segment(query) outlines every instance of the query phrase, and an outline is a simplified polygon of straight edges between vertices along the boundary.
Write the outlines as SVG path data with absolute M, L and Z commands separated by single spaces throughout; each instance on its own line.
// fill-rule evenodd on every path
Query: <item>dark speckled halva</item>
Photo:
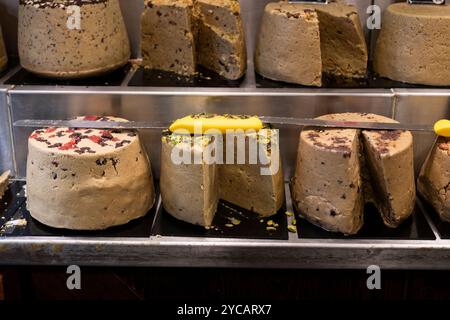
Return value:
M 130 47 L 126 29 L 120 9 L 118 0 L 57 0 L 53 1 L 37 0 L 20 0 L 19 13 L 19 54 L 22 67 L 38 75 L 59 78 L 79 78 L 101 74 L 114 70 L 127 63 L 130 56 Z M 70 24 L 78 7 L 80 14 L 80 28 L 73 28 L 74 24 Z

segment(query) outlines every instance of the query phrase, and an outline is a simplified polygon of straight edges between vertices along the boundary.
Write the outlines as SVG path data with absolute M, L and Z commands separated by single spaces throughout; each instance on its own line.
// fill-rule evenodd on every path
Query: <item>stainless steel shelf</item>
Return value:
M 142 266 L 175 267 L 230 267 L 253 268 L 308 268 L 353 269 L 366 268 L 370 265 L 377 265 L 385 269 L 448 269 L 450 265 L 450 241 L 322 241 L 304 240 L 279 242 L 256 240 L 252 241 L 191 238 L 109 239 L 44 238 L 0 239 L 1 265 L 69 265 L 73 264 L 91 266 Z
M 428 87 L 408 87 L 404 88 L 400 86 L 372 87 L 339 88 L 292 87 L 288 84 L 284 87 L 258 86 L 254 74 L 254 70 L 249 69 L 247 74 L 244 78 L 239 87 L 192 87 L 172 86 L 168 87 L 158 86 L 129 86 L 130 81 L 136 71 L 132 69 L 127 72 L 120 86 L 113 86 L 107 85 L 103 86 L 59 85 L 41 85 L 5 84 L 14 74 L 21 70 L 21 66 L 15 66 L 0 79 L 0 87 L 12 93 L 37 94 L 53 93 L 58 94 L 95 94 L 102 93 L 128 95 L 160 95 L 183 96 L 201 95 L 216 96 L 315 96 L 361 96 L 376 97 L 415 96 L 450 96 L 450 88 Z
M 288 240 L 256 240 L 178 237 L 118 238 L 74 237 L 0 237 L 0 265 L 66 265 L 71 264 L 101 266 L 161 266 L 293 268 L 363 268 L 375 264 L 387 269 L 448 269 L 450 265 L 450 240 L 441 240 L 432 221 L 427 219 L 436 235 L 436 240 L 372 240 L 350 239 L 299 239 L 291 233 Z M 3 90 L 5 103 L 12 120 L 28 118 L 66 118 L 86 113 L 116 114 L 132 119 L 169 120 L 189 113 L 202 111 L 236 113 L 255 113 L 263 115 L 283 115 L 309 117 L 332 112 L 356 111 L 380 113 L 407 123 L 429 123 L 440 118 L 448 117 L 450 90 L 440 89 L 319 89 L 307 88 L 268 89 L 258 88 L 248 80 L 239 88 L 190 88 L 118 87 L 5 86 Z M 12 127 L 13 136 L 11 142 L 14 148 L 14 162 L 18 179 L 25 176 L 26 142 L 29 131 Z M 282 141 L 283 160 L 287 179 L 292 176 L 295 163 L 298 130 L 283 132 Z M 149 152 L 156 177 L 159 169 L 159 149 L 154 147 L 159 143 L 159 133 L 143 132 L 143 139 Z M 418 168 L 434 138 L 425 135 L 416 137 L 415 157 Z M 292 210 L 288 193 L 288 210 Z M 300 221 L 299 232 L 302 232 Z
M 441 239 L 432 221 L 427 219 L 436 236 L 436 240 L 372 240 L 350 239 L 300 239 L 291 233 L 288 240 L 255 240 L 156 236 L 145 238 L 50 237 L 0 237 L 0 265 L 66 265 L 71 264 L 101 266 L 157 266 L 299 268 L 363 268 L 375 264 L 387 269 L 448 269 L 450 265 L 450 240 Z M 168 120 L 190 113 L 202 111 L 229 113 L 252 113 L 264 115 L 311 117 L 326 113 L 350 111 L 379 113 L 406 123 L 430 123 L 440 118 L 448 117 L 450 90 L 442 89 L 345 89 L 301 88 L 268 89 L 257 88 L 253 80 L 245 80 L 240 88 L 182 88 L 128 87 L 125 83 L 117 87 L 3 86 L 4 112 L 10 115 L 12 121 L 27 118 L 41 118 L 60 119 L 88 113 L 115 114 L 131 119 L 142 119 Z M 19 179 L 25 177 L 26 141 L 29 131 L 11 127 L 12 136 L 10 140 L 14 150 L 13 166 Z M 282 132 L 282 152 L 287 181 L 292 176 L 295 163 L 298 130 Z M 159 173 L 159 149 L 154 147 L 159 143 L 159 132 L 142 132 L 143 139 L 149 152 L 156 178 Z M 415 153 L 416 167 L 420 166 L 433 140 L 432 135 L 416 136 Z M 287 194 L 288 210 L 292 210 L 289 194 Z M 7 117 L 5 124 L 11 125 Z M 299 232 L 302 232 L 300 221 Z
M 347 269 L 366 268 L 370 265 L 377 265 L 385 269 L 448 269 L 450 265 L 450 240 L 442 240 L 432 222 L 428 219 L 437 240 L 370 240 L 348 239 L 302 239 L 291 233 L 288 240 L 253 240 L 210 238 L 170 237 L 154 236 L 147 238 L 104 238 L 82 237 L 0 237 L 0 265 L 67 265 L 74 264 L 86 266 L 117 266 L 202 267 L 279 268 L 343 268 Z M 292 210 L 287 184 L 287 209 Z M 300 235 L 302 231 L 302 221 L 298 221 Z

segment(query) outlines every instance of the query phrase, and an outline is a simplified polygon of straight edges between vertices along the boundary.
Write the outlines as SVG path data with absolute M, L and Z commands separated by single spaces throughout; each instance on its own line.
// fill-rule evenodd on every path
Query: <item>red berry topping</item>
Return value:
M 96 143 L 100 144 L 103 140 L 100 136 L 92 135 L 93 136 L 89 136 L 89 139 L 95 143 Z
M 107 139 L 111 140 L 112 138 L 113 140 L 113 137 L 110 131 L 108 130 L 103 130 L 105 131 L 101 131 L 101 137 Z
M 83 119 L 83 120 L 88 121 L 97 121 L 100 117 L 92 115 L 88 115 L 90 116 L 85 116 Z
M 65 144 L 58 148 L 60 150 L 69 150 L 75 148 L 75 147 L 77 143 L 77 141 L 75 140 L 71 140 L 71 141 Z

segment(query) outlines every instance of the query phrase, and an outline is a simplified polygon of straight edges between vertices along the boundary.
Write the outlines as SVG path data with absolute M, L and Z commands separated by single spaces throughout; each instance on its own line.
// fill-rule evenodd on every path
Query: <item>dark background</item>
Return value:
M 98 300 L 128 300 L 175 301 L 186 302 L 193 301 L 218 302 L 232 301 L 236 302 L 257 301 L 273 302 L 299 300 L 360 300 L 364 301 L 397 300 L 450 300 L 450 271 L 397 271 L 381 270 L 382 290 L 368 290 L 366 286 L 367 275 L 365 270 L 314 270 L 228 269 L 160 268 L 105 268 L 81 267 L 82 290 L 68 290 L 66 286 L 67 275 L 64 267 L 18 267 L 0 267 L 0 276 L 3 280 L 3 295 L 0 288 L 0 298 L 8 300 L 45 300 L 49 299 Z

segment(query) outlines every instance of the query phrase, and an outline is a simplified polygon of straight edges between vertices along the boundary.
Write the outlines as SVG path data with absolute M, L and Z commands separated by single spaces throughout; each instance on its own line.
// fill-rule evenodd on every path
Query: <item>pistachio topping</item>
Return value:
M 288 227 L 288 231 L 292 233 L 297 233 L 297 227 L 294 225 L 289 225 Z

